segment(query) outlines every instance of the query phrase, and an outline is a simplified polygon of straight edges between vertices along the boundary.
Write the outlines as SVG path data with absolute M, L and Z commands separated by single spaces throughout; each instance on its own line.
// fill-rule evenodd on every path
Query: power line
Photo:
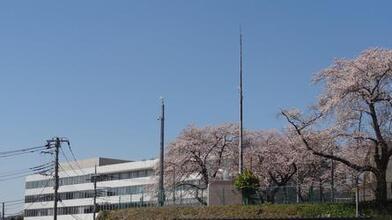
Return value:
M 14 171 L 9 171 L 8 173 L 1 175 L 0 176 L 0 182 L 9 180 L 16 179 L 24 177 L 28 175 L 37 174 L 43 174 L 51 170 L 52 168 L 50 167 L 54 164 L 52 163 L 47 163 L 36 166 L 24 170 Z
M 37 147 L 33 147 L 21 149 L 9 151 L 6 151 L 0 152 L 0 158 L 5 158 L 10 157 L 17 156 L 30 153 L 38 152 L 43 150 L 48 149 L 48 146 L 39 146 Z
M 15 176 L 23 174 L 28 174 L 32 172 L 30 169 L 26 169 L 24 170 L 18 171 L 14 171 L 7 174 L 4 174 L 0 175 L 0 179 L 3 178 Z
M 69 167 L 71 170 L 72 171 L 76 174 L 79 174 L 75 171 L 79 169 L 75 169 L 72 164 L 72 163 L 68 158 L 66 154 L 62 148 L 60 148 L 61 150 L 61 152 L 67 162 Z M 65 170 L 62 166 L 62 170 L 65 171 Z
M 8 171 L 0 173 L 0 176 L 13 174 L 16 173 L 22 173 L 26 171 L 29 171 L 38 169 L 43 167 L 47 165 L 53 165 L 53 164 L 52 160 L 51 162 L 46 163 L 32 167 L 27 168 L 18 170 Z
M 70 153 L 73 159 L 73 161 L 70 160 L 67 155 L 65 151 L 61 147 L 61 152 L 64 157 L 66 160 L 68 164 L 68 165 L 72 171 L 76 174 L 78 173 L 75 171 L 78 170 L 82 175 L 86 175 L 87 174 L 83 171 L 82 167 L 78 161 L 72 149 L 69 141 L 65 143 L 69 144 L 68 145 L 68 150 Z M 74 165 L 75 167 L 76 165 L 76 169 L 75 169 Z
M 7 210 L 6 208 L 6 210 L 7 212 L 6 211 L 5 215 L 14 215 L 12 214 L 7 214 L 8 211 L 8 213 L 14 213 L 23 211 L 23 204 L 18 204 L 18 206 L 16 206 L 6 205 Z
M 46 188 L 49 187 L 49 183 L 53 180 L 53 178 L 49 178 L 44 186 L 41 190 L 40 193 L 36 194 L 37 195 L 36 199 L 32 200 L 34 201 L 29 202 L 30 204 L 28 206 L 24 207 L 23 211 L 26 210 L 28 210 L 33 204 L 34 206 L 34 203 L 38 202 L 38 200 L 42 198 L 44 196 L 43 193 Z M 54 173 L 52 172 L 53 173 L 49 174 L 50 176 Z
M 5 154 L 15 153 L 20 152 L 24 152 L 28 151 L 42 148 L 46 148 L 48 146 L 36 146 L 38 147 L 34 147 L 19 149 L 18 150 L 6 151 L 0 152 L 0 155 Z
M 5 216 L 9 217 L 10 216 L 15 216 L 22 215 L 23 214 L 23 210 L 22 210 L 19 212 L 9 214 L 5 213 Z
M 0 182 L 2 182 L 12 180 L 21 178 L 25 177 L 29 175 L 37 174 L 41 174 L 42 175 L 41 173 L 34 172 L 32 173 L 27 173 L 23 174 L 10 177 L 4 178 L 0 178 Z M 44 170 L 43 173 L 44 171 L 46 172 L 51 170 L 49 168 L 48 170 Z
M 7 207 L 19 206 L 24 204 L 24 201 L 21 201 L 23 202 L 9 204 L 5 203 L 7 204 Z
M 44 174 L 44 173 L 49 171 L 49 170 L 53 169 L 54 162 L 49 162 L 49 163 L 41 165 L 42 166 L 38 166 L 36 167 L 30 168 L 31 170 L 39 173 L 40 174 Z
M 20 200 L 16 200 L 4 201 L 4 203 L 16 203 L 21 201 L 25 201 L 22 199 L 18 199 Z
M 67 177 L 72 177 L 72 175 L 71 175 L 59 164 L 60 167 L 64 173 Z M 73 185 L 67 185 L 72 187 L 76 190 L 74 191 L 78 191 L 80 190 Z
M 68 144 L 68 149 L 70 152 L 74 160 L 76 165 L 80 170 L 84 175 L 85 173 L 83 171 L 82 167 L 78 161 L 72 149 L 70 144 Z
M 23 208 L 24 203 L 24 200 L 20 199 L 22 200 L 18 200 L 6 201 L 2 202 L 2 215 L 3 217 L 8 216 L 6 217 L 20 215 L 23 213 L 24 206 Z M 5 213 L 5 209 L 7 208 L 7 212 L 12 212 L 10 213 Z
M 45 185 L 40 192 L 41 193 L 35 194 L 38 195 L 36 199 L 33 200 L 29 206 L 25 207 L 25 211 L 26 210 L 29 208 L 41 198 L 42 198 L 43 195 L 44 197 L 43 193 L 45 189 L 45 188 L 49 187 L 49 183 L 53 180 L 53 178 L 49 178 L 46 183 Z M 50 174 L 51 175 L 54 173 Z
M 0 182 L 2 182 L 16 179 L 23 178 L 29 174 L 23 174 L 25 175 L 20 175 L 12 177 L 6 178 L 4 178 L 0 179 Z

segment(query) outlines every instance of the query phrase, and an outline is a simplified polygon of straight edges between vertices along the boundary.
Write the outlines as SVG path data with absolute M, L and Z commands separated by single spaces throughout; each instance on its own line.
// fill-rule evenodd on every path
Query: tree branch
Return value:
M 330 159 L 341 162 L 351 168 L 360 172 L 367 171 L 373 172 L 374 173 L 378 173 L 378 171 L 376 168 L 369 166 L 361 166 L 351 162 L 343 158 L 333 155 L 328 154 L 321 152 L 318 151 L 311 147 L 309 143 L 305 138 L 302 133 L 302 130 L 295 123 L 286 113 L 282 111 L 282 115 L 284 115 L 289 123 L 295 128 L 297 135 L 302 139 L 300 140 L 304 143 L 305 147 L 315 155 Z

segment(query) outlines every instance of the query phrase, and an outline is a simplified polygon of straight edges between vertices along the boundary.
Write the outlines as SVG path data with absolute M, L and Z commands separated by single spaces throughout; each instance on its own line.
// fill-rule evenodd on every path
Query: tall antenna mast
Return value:
M 242 62 L 242 31 L 240 26 L 240 76 L 239 97 L 240 98 L 239 103 L 240 112 L 239 119 L 239 147 L 238 145 L 239 151 L 239 173 L 241 174 L 243 170 L 243 81 Z
M 165 98 L 161 97 L 161 114 L 160 119 L 159 117 L 161 123 L 160 138 L 160 157 L 159 161 L 160 165 L 159 171 L 160 170 L 159 180 L 159 184 L 158 201 L 159 206 L 163 206 L 164 204 L 165 199 L 164 184 L 164 132 L 165 112 L 165 108 L 164 99 Z

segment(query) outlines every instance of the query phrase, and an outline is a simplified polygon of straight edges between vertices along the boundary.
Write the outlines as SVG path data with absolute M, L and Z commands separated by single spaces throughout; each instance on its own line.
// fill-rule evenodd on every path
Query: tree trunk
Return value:
M 385 208 L 387 201 L 387 190 L 386 173 L 386 169 L 383 170 L 382 170 L 377 174 L 376 175 L 376 181 L 377 179 L 376 186 L 376 190 L 375 194 L 376 198 L 376 202 L 377 208 L 381 211 Z

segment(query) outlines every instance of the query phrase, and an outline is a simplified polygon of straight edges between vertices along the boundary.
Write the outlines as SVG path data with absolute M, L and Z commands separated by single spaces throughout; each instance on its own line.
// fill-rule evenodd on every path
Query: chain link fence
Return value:
M 333 187 L 333 191 L 331 185 L 322 184 L 324 185 L 304 186 L 297 185 L 281 186 L 276 186 L 258 189 L 255 195 L 251 195 L 252 204 L 267 203 L 287 204 L 296 203 L 322 203 L 326 202 L 331 203 L 345 203 L 355 202 L 355 201 L 357 195 L 360 202 L 367 201 L 371 201 L 375 199 L 375 187 L 372 183 L 367 185 L 361 184 L 357 187 Z M 226 204 L 229 192 L 225 191 L 220 191 L 212 195 L 217 196 L 222 200 L 222 204 Z M 387 196 L 388 200 L 392 200 L 392 182 L 387 182 Z
M 327 185 L 305 187 L 293 185 L 276 187 L 270 187 L 258 190 L 256 194 L 251 197 L 253 204 L 270 203 L 282 204 L 305 203 L 348 203 L 355 202 L 356 196 L 358 196 L 359 201 L 369 201 L 374 200 L 374 185 L 360 185 L 359 187 L 343 188 L 336 187 L 333 192 L 331 186 Z M 149 191 L 131 195 L 122 195 L 106 197 L 100 197 L 97 204 L 99 210 L 110 210 L 140 207 L 158 207 L 157 192 Z M 202 206 L 207 205 L 208 195 L 208 190 L 194 189 L 186 188 L 188 189 L 165 190 L 165 206 Z M 223 204 L 229 204 L 231 199 L 232 193 L 228 191 L 218 189 L 216 192 L 209 194 L 216 197 Z M 388 199 L 392 199 L 392 182 L 387 183 L 388 191 Z
M 142 207 L 158 207 L 158 197 L 156 191 L 145 191 L 136 194 L 124 195 L 115 195 L 107 196 L 103 195 L 97 199 L 97 207 L 99 211 L 108 210 L 112 210 L 129 208 Z M 180 188 L 175 190 L 165 190 L 165 199 L 164 206 L 204 206 L 207 202 L 207 191 L 198 189 L 184 189 Z

